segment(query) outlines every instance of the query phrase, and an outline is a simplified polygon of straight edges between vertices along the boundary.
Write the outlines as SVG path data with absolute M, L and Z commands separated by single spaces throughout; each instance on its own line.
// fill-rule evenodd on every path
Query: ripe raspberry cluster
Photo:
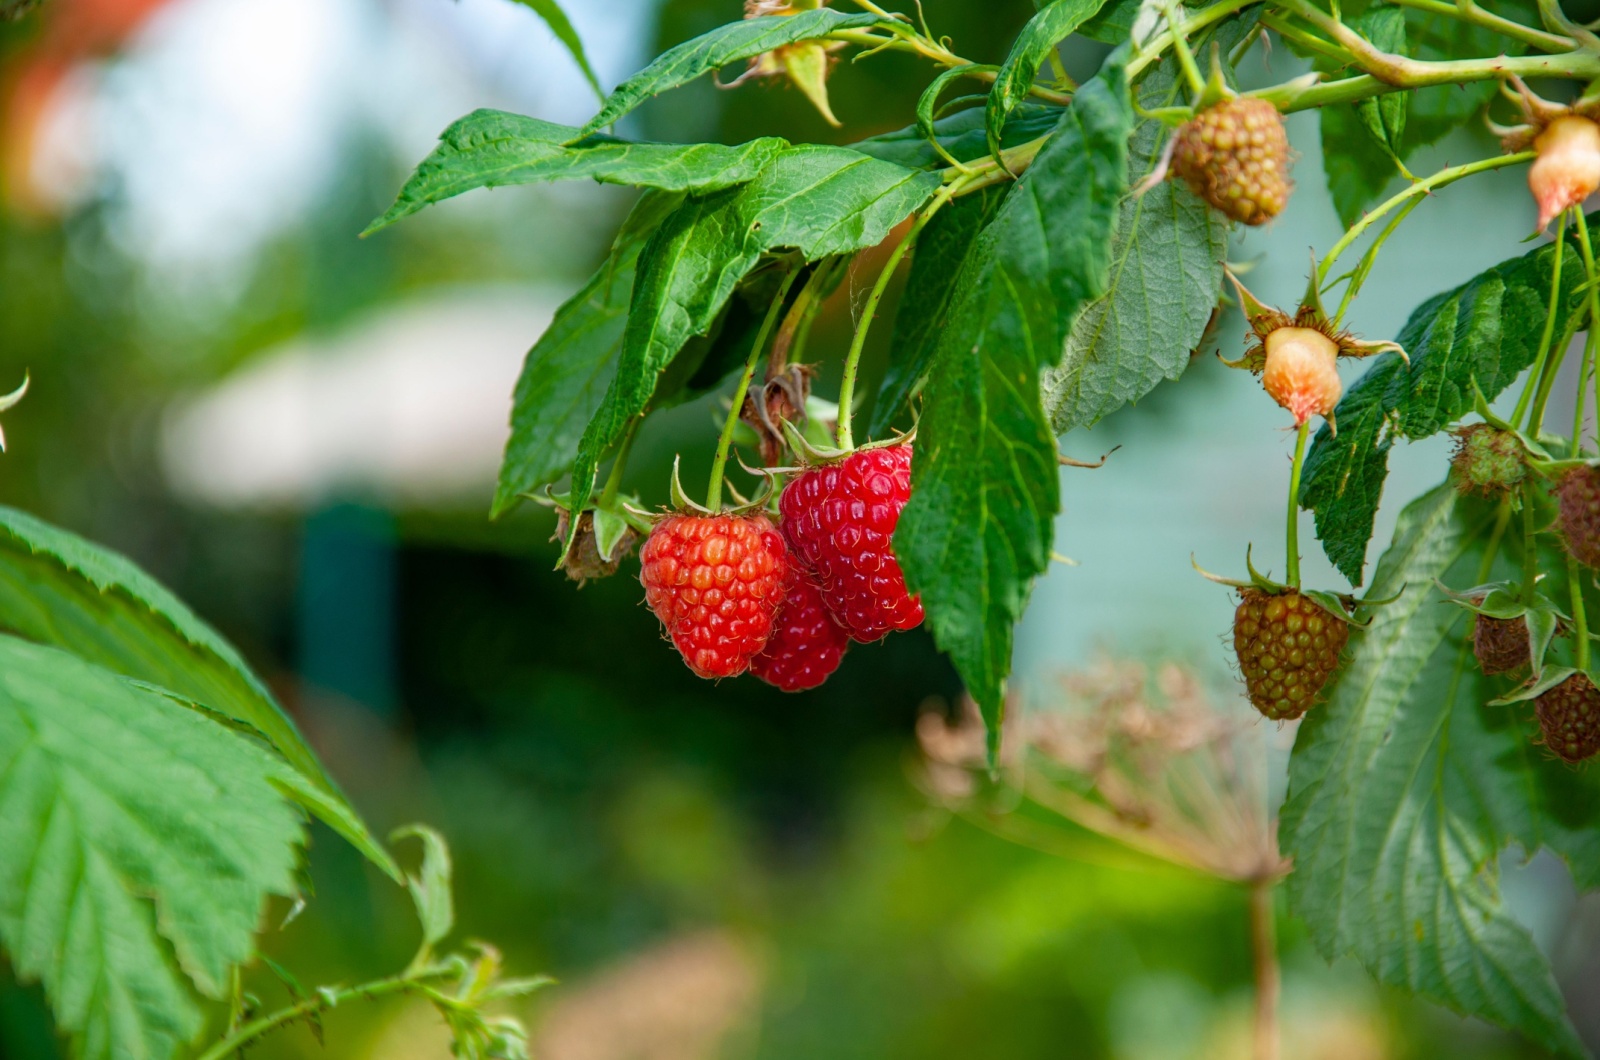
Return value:
M 800 472 L 780 494 L 781 536 L 764 514 L 672 515 L 657 524 L 643 546 L 641 576 L 648 602 L 693 673 L 714 679 L 749 672 L 786 692 L 817 688 L 838 667 L 850 641 L 870 642 L 923 621 L 921 602 L 908 593 L 891 538 L 910 491 L 911 445 L 903 444 L 854 451 L 842 459 Z

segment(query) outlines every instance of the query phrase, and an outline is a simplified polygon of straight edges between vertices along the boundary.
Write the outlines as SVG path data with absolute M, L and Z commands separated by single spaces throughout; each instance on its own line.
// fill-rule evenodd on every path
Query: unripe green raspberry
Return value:
M 1226 215 L 1245 224 L 1259 225 L 1278 215 L 1285 207 L 1291 190 L 1287 177 L 1289 165 L 1288 143 L 1281 116 L 1274 105 L 1264 100 L 1238 97 L 1206 108 L 1176 131 L 1171 167 L 1197 195 Z
M 1513 433 L 1498 429 L 1486 423 L 1467 426 L 1457 431 L 1457 446 L 1451 462 L 1456 473 L 1454 483 L 1458 491 L 1464 494 L 1502 495 L 1520 486 L 1528 474 L 1522 444 Z

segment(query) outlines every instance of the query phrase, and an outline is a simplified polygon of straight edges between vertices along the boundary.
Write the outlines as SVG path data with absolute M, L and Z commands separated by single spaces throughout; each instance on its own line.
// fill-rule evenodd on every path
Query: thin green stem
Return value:
M 1586 610 L 1582 592 L 1579 562 L 1569 554 L 1566 560 L 1568 579 L 1569 605 L 1573 620 L 1573 636 L 1576 648 L 1576 669 L 1587 673 L 1590 665 L 1590 639 L 1588 633 L 1586 618 Z
M 975 63 L 915 34 L 909 27 L 902 27 L 906 32 L 887 36 L 863 30 L 836 30 L 823 38 L 857 45 L 875 51 L 884 50 L 899 51 L 920 55 L 938 64 L 950 68 L 973 67 L 968 76 L 992 83 L 996 77 L 996 68 Z M 1072 93 L 1052 89 L 1040 83 L 1029 86 L 1029 95 L 1040 100 L 1058 105 L 1071 103 Z
M 618 495 L 628 456 L 642 418 L 636 418 L 627 428 L 614 460 L 597 507 L 604 509 L 611 507 Z
M 1298 522 L 1299 512 L 1298 499 L 1305 448 L 1310 426 L 1309 418 L 1300 423 L 1297 433 L 1288 496 L 1286 530 L 1287 562 L 1287 584 L 1291 589 L 1298 590 L 1300 586 L 1300 556 L 1298 546 Z
M 1502 35 L 1548 52 L 1568 51 L 1575 47 L 1575 42 L 1567 37 L 1528 27 L 1485 10 L 1471 0 L 1462 0 L 1452 3 L 1441 0 L 1392 0 L 1396 5 L 1424 11 L 1484 27 Z
M 1163 11 L 1173 48 L 1190 89 L 1196 99 L 1205 91 L 1205 79 L 1198 67 L 1178 23 L 1177 13 L 1178 7 L 1174 0 L 1168 0 L 1163 6 Z
M 1348 50 L 1295 26 L 1286 19 L 1269 14 L 1261 16 L 1261 24 L 1277 33 L 1285 39 L 1298 44 L 1307 50 L 1315 52 L 1342 64 L 1354 63 L 1354 58 Z
M 1486 159 L 1443 169 L 1411 185 L 1373 209 L 1352 225 L 1321 261 L 1318 272 L 1318 285 L 1325 285 L 1333 262 L 1374 224 L 1391 210 L 1413 198 L 1424 195 L 1471 175 L 1525 162 L 1536 156 L 1529 151 Z
M 1380 76 L 1369 73 L 1331 81 L 1321 81 L 1312 75 L 1244 94 L 1249 97 L 1269 100 L 1286 113 L 1321 107 L 1336 103 L 1347 103 L 1399 91 L 1432 86 L 1490 80 L 1503 80 L 1515 75 L 1524 78 L 1563 78 L 1588 82 L 1600 76 L 1600 55 L 1586 51 L 1571 51 L 1552 55 L 1526 56 L 1500 56 L 1478 59 L 1438 61 L 1404 60 L 1402 67 L 1390 70 Z
M 784 278 L 766 313 L 748 356 L 742 376 L 733 396 L 733 401 L 720 435 L 707 494 L 706 508 L 713 512 L 720 512 L 725 471 L 734 433 L 740 418 L 745 398 L 752 378 L 792 286 L 799 274 L 800 269 L 791 269 Z
M 1574 458 L 1581 456 L 1581 442 L 1587 393 L 1586 381 L 1589 374 L 1596 374 L 1597 413 L 1600 417 L 1600 372 L 1596 372 L 1596 356 L 1597 342 L 1600 338 L 1600 289 L 1595 260 L 1586 220 L 1580 204 L 1572 209 L 1586 273 L 1588 312 L 1587 334 L 1583 359 L 1578 376 L 1575 413 L 1570 455 Z
M 342 989 L 323 989 L 296 1004 L 254 1020 L 239 1027 L 201 1054 L 198 1060 L 222 1060 L 235 1054 L 256 1040 L 297 1020 L 308 1017 L 351 1000 L 372 999 L 403 992 L 427 990 L 428 981 L 449 978 L 457 974 L 455 970 L 446 968 L 403 975 Z
M 929 204 L 918 216 L 906 236 L 892 251 L 868 296 L 845 360 L 839 395 L 838 447 L 848 451 L 854 447 L 852 426 L 854 393 L 861 354 L 878 306 L 897 267 L 914 244 L 922 229 L 941 207 L 958 193 L 963 184 L 959 181 L 947 185 L 937 193 Z
M 1185 38 L 1191 37 L 1204 28 L 1260 1 L 1258 0 L 1220 0 L 1220 2 L 1210 5 L 1190 14 L 1189 18 L 1178 27 L 1178 32 Z M 1147 67 L 1160 59 L 1167 45 L 1163 39 L 1157 38 L 1148 49 L 1137 49 L 1127 68 L 1127 75 L 1131 81 Z
M 1522 583 L 1519 599 L 1523 604 L 1532 603 L 1538 574 L 1538 563 L 1533 490 L 1525 487 L 1522 498 Z M 1487 558 L 1492 563 L 1492 556 Z
M 1334 320 L 1335 327 L 1339 325 L 1374 266 L 1379 252 L 1383 246 L 1415 208 L 1423 201 L 1423 197 L 1415 197 L 1404 205 L 1391 219 L 1364 254 L 1361 261 L 1351 275 Z
M 1565 228 L 1566 218 L 1564 214 L 1558 222 L 1550 291 L 1548 296 L 1546 319 L 1539 346 L 1528 378 L 1510 420 L 1513 425 L 1521 426 L 1533 396 L 1542 379 L 1554 335 L 1557 305 L 1561 289 L 1561 276 L 1565 244 Z

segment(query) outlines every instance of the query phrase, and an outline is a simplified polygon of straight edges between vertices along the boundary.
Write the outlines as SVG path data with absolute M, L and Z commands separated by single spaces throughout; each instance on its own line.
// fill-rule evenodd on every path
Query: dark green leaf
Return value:
M 1080 35 L 1107 44 L 1117 45 L 1129 40 L 1142 8 L 1146 6 L 1145 0 L 1108 0 L 1095 15 L 1084 22 L 1078 29 Z
M 511 425 L 491 514 L 495 517 L 514 506 L 521 497 L 559 479 L 570 470 L 579 440 L 615 373 L 638 256 L 648 236 L 682 200 L 680 195 L 647 192 L 638 202 L 616 238 L 609 256 L 581 290 L 558 309 L 549 327 L 527 355 L 515 389 Z
M 894 226 L 923 204 L 942 183 L 939 177 L 887 163 L 845 148 L 805 145 L 790 149 L 748 185 L 691 198 L 665 219 L 641 252 L 617 373 L 584 433 L 572 474 L 572 498 L 575 509 L 588 502 L 599 461 L 653 398 L 659 377 L 692 337 L 709 332 L 733 291 L 768 251 L 792 247 L 808 262 L 882 243 Z
M 276 785 L 296 776 L 280 758 L 167 697 L 62 651 L 0 634 L 0 938 L 21 978 L 42 981 L 60 1025 L 82 1058 L 170 1057 L 199 1030 L 203 1018 L 191 990 L 217 1000 L 225 997 L 232 967 L 249 957 L 267 895 L 291 896 L 303 822 Z
M 1430 299 L 1416 309 L 1396 339 L 1411 357 L 1408 366 L 1394 354 L 1383 354 L 1345 395 L 1336 409 L 1337 436 L 1325 424 L 1317 433 L 1306 462 L 1300 504 L 1315 511 L 1317 533 L 1330 560 L 1354 584 L 1359 584 L 1385 475 L 1387 452 L 1397 435 L 1414 441 L 1435 434 L 1473 409 L 1473 381 L 1491 401 L 1533 362 L 1543 328 L 1550 291 L 1553 244 L 1498 264 L 1458 288 Z M 1569 239 L 1562 279 L 1564 295 L 1558 302 L 1556 335 L 1563 332 L 1581 273 L 1575 240 Z
M 1218 302 L 1229 223 L 1177 181 L 1160 182 L 1142 195 L 1129 193 L 1122 201 L 1113 242 L 1110 290 L 1075 319 L 1059 366 L 1043 373 L 1043 397 L 1053 430 L 1059 434 L 1080 426 L 1089 426 L 1126 403 L 1138 401 L 1163 380 L 1175 379 L 1186 369 Z M 1165 135 L 1160 122 L 1147 121 L 1140 124 L 1130 146 L 1130 172 L 1135 183 L 1158 166 Z M 1165 67 L 1141 84 L 1141 96 L 1147 108 L 1162 105 L 1176 79 Z
M 946 164 L 930 144 L 919 127 L 912 125 L 860 141 L 851 146 L 863 153 L 910 168 L 928 168 Z M 935 121 L 932 126 L 940 144 L 958 161 L 969 162 L 987 155 L 984 110 L 972 108 Z M 1045 104 L 1023 103 L 1013 111 L 1003 133 L 1002 148 L 1008 148 L 1048 135 L 1060 120 L 1061 108 Z
M 782 139 L 765 138 L 732 147 L 715 144 L 677 145 L 629 142 L 598 135 L 571 144 L 579 130 L 507 112 L 479 109 L 454 123 L 441 134 L 440 143 L 406 182 L 393 205 L 362 234 L 375 232 L 430 205 L 478 188 L 581 179 L 675 191 L 693 190 L 710 191 L 747 182 L 772 161 L 788 146 Z
M 873 408 L 869 431 L 872 437 L 881 437 L 921 386 L 934 357 L 950 310 L 951 296 L 980 232 L 992 221 L 1009 188 L 1001 186 L 955 200 L 932 218 L 920 235 L 897 311 L 886 372 Z
M 572 56 L 598 97 L 604 100 L 604 93 L 586 55 L 580 38 L 557 0 L 515 0 L 534 11 L 547 25 Z
M 874 14 L 848 14 L 825 7 L 786 16 L 764 16 L 727 24 L 666 51 L 643 70 L 626 80 L 607 98 L 599 113 L 580 130 L 579 137 L 587 136 L 611 125 L 653 96 L 689 82 L 729 64 L 795 42 L 818 39 L 838 30 L 870 28 L 885 20 Z
M 1328 106 L 1321 110 L 1321 132 L 1324 171 L 1340 222 L 1350 226 L 1400 172 L 1395 160 L 1404 158 L 1413 147 L 1402 140 L 1410 94 L 1397 92 L 1352 104 Z M 1405 11 L 1390 5 L 1375 5 L 1351 22 L 1351 26 L 1382 50 L 1408 55 Z
M 1127 150 L 1134 117 L 1123 70 L 1116 64 L 1082 87 L 1052 135 L 967 257 L 924 395 L 910 501 L 902 514 L 894 543 L 911 587 L 922 595 L 930 631 L 953 661 L 992 728 L 997 721 L 1010 664 L 1013 625 L 1023 612 L 1034 578 L 1046 568 L 1059 499 L 1057 453 L 1039 396 L 1039 372 L 1059 360 L 1070 324 L 1084 304 L 1104 293 L 1109 283 L 1111 239 L 1120 201 L 1127 188 Z
M 1554 979 L 1526 930 L 1508 916 L 1496 887 L 1498 856 L 1514 841 L 1530 852 L 1545 844 L 1572 860 L 1580 881 L 1594 881 L 1600 864 L 1592 818 L 1573 831 L 1560 823 L 1574 778 L 1538 750 L 1515 709 L 1484 706 L 1496 695 L 1471 658 L 1468 611 L 1448 604 L 1433 582 L 1463 585 L 1476 583 L 1494 509 L 1485 503 L 1462 501 L 1447 484 L 1412 503 L 1400 517 L 1394 542 L 1378 565 L 1372 593 L 1385 597 L 1404 590 L 1397 601 L 1377 609 L 1370 628 L 1353 633 L 1347 661 L 1327 703 L 1310 713 L 1297 737 L 1281 824 L 1284 850 L 1296 865 L 1286 884 L 1291 904 L 1326 957 L 1354 956 L 1377 979 L 1527 1035 L 1548 1049 L 1572 1056 L 1586 1055 L 1567 1020 Z M 1593 806 L 1593 790 L 1578 794 L 1583 804 Z
M 1107 0 L 1053 0 L 1035 14 L 1019 33 L 997 75 L 988 97 L 985 120 L 987 145 L 991 154 L 998 155 L 1002 145 L 1002 133 L 1013 109 L 1028 96 L 1041 63 L 1059 43 L 1100 10 Z
M 230 644 L 157 581 L 125 557 L 15 509 L 0 507 L 0 628 L 31 640 L 68 649 L 87 661 L 120 674 L 169 689 L 260 733 L 319 793 L 314 810 L 387 873 L 398 880 L 398 869 L 350 808 L 294 724 Z

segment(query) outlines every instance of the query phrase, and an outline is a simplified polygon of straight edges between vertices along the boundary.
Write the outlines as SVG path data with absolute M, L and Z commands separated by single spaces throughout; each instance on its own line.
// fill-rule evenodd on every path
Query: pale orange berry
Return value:
M 1267 394 L 1294 415 L 1297 426 L 1313 415 L 1326 416 L 1333 411 L 1342 393 L 1342 385 L 1336 370 L 1338 347 L 1335 341 L 1314 328 L 1289 326 L 1274 329 L 1264 337 L 1265 361 L 1262 382 Z
M 1543 229 L 1553 219 L 1567 209 L 1580 204 L 1600 187 L 1600 125 L 1589 119 L 1573 115 L 1555 118 L 1535 139 L 1534 145 L 1537 155 L 1528 172 L 1529 186 L 1539 210 L 1539 228 Z

